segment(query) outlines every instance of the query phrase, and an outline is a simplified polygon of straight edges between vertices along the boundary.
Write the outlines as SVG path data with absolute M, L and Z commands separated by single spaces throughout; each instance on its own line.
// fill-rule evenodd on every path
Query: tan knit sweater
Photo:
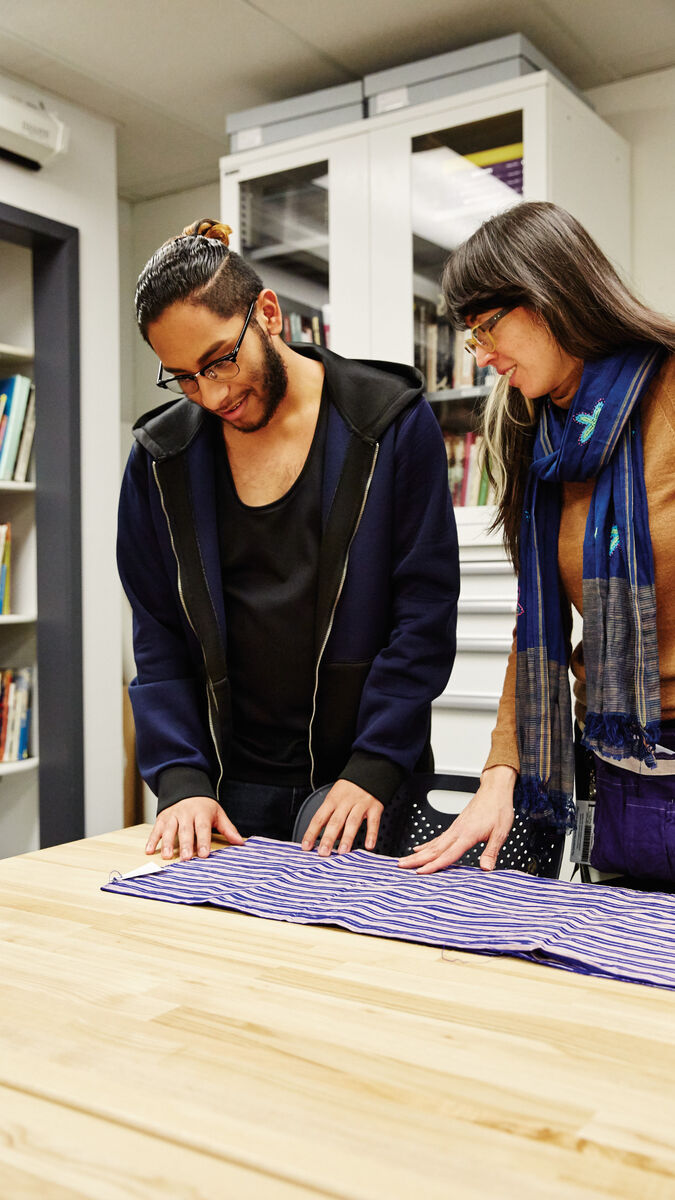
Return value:
M 663 719 L 675 719 L 675 355 L 671 355 L 652 382 L 642 402 L 642 428 L 645 478 L 654 561 L 662 715 Z M 582 616 L 582 546 L 594 480 L 564 484 L 558 554 L 559 571 L 567 598 Z M 509 657 L 496 725 L 492 735 L 492 744 L 486 767 L 504 764 L 519 769 L 515 713 L 516 657 L 515 642 Z M 574 687 L 577 715 L 583 717 L 585 709 L 585 670 L 582 641 L 573 650 L 571 668 L 575 678 Z

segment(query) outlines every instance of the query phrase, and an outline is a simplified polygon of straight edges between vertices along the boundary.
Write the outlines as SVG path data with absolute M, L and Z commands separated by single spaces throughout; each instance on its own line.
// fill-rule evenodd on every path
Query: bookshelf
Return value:
M 7 302 L 0 314 L 0 379 L 22 376 L 34 383 L 37 421 L 25 480 L 0 479 L 0 524 L 10 527 L 9 611 L 0 613 L 0 669 L 14 668 L 14 693 L 1 690 L 10 681 L 6 672 L 0 677 L 0 857 L 83 835 L 82 686 L 80 567 L 78 292 L 77 232 L 70 227 L 0 204 L 0 277 Z M 19 687 L 19 671 L 28 668 L 31 674 L 30 727 L 22 744 L 8 722 L 2 749 L 2 707 L 8 694 L 12 700 Z M 13 414 L 6 404 L 6 438 Z M 26 400 L 22 423 L 28 418 L 28 384 Z
M 9 754 L 9 685 L 6 668 L 28 668 L 32 674 L 29 704 L 30 722 L 37 707 L 36 634 L 37 613 L 34 454 L 31 452 L 29 477 L 26 481 L 0 480 L 0 522 L 11 530 L 10 611 L 0 613 L 0 744 L 0 810 L 6 803 L 21 810 L 20 825 L 24 839 L 28 836 L 33 844 L 39 840 L 39 818 L 37 734 L 33 727 L 18 758 L 18 752 L 11 761 L 3 756 L 2 733 L 3 724 Z M 0 380 L 19 376 L 32 379 L 34 370 L 32 307 L 32 261 L 30 250 L 0 243 L 0 275 L 7 281 L 17 306 L 12 313 L 0 317 L 0 329 L 23 339 L 23 345 L 15 341 L 0 341 Z M 2 439 L 8 431 L 6 422 Z
M 631 243 L 628 145 L 583 100 L 547 71 L 538 71 L 302 136 L 225 156 L 221 161 L 221 212 L 234 230 L 233 247 L 246 253 L 249 243 L 240 235 L 247 189 L 294 170 L 309 171 L 315 186 L 327 192 L 327 225 L 322 226 L 321 260 L 322 304 L 329 303 L 331 349 L 346 356 L 415 363 L 427 378 L 428 396 L 447 442 L 476 432 L 480 405 L 490 387 L 487 379 L 465 373 L 476 369 L 444 318 L 440 289 L 441 270 L 447 255 L 487 217 L 520 200 L 550 200 L 565 206 L 581 221 L 620 270 L 630 271 Z M 432 739 L 438 770 L 477 776 L 485 760 L 497 709 L 516 610 L 516 581 L 499 537 L 490 531 L 493 506 L 457 503 L 456 508 L 462 577 L 456 666 L 446 692 L 433 704 Z M 272 246 L 288 248 L 288 238 L 280 238 L 269 207 L 260 219 L 270 220 Z M 300 286 L 287 278 L 282 293 L 300 296 Z M 259 257 L 258 264 L 265 281 L 270 258 Z

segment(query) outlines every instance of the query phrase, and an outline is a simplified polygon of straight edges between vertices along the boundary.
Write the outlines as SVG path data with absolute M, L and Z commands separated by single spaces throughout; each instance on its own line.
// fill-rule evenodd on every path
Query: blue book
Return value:
M 0 382 L 0 396 L 6 394 L 7 398 L 3 418 L 8 417 L 0 451 L 0 480 L 11 480 L 13 474 L 31 386 L 31 380 L 25 376 L 15 375 Z
M 27 708 L 22 714 L 19 740 L 18 759 L 21 760 L 29 757 L 29 752 L 28 748 L 30 732 L 31 708 Z
M 31 695 L 32 673 L 30 668 L 23 668 L 17 671 L 15 678 L 15 702 L 17 710 L 16 719 L 15 742 L 12 747 L 17 760 L 28 758 L 28 743 L 31 706 L 30 708 Z

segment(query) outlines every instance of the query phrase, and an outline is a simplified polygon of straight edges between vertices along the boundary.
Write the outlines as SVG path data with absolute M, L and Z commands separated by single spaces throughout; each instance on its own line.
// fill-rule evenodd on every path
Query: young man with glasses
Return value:
M 182 858 L 208 854 L 212 828 L 234 843 L 251 834 L 290 838 L 300 803 L 317 787 L 332 784 L 302 843 L 309 850 L 322 830 L 320 853 L 348 849 L 365 821 L 367 847 L 374 846 L 382 810 L 412 769 L 430 769 L 430 703 L 444 688 L 453 662 L 459 577 L 455 525 L 448 494 L 446 457 L 439 428 L 421 393 L 421 377 L 410 367 L 352 362 L 314 345 L 288 346 L 281 339 L 282 317 L 277 299 L 246 262 L 227 248 L 228 228 L 206 220 L 160 248 L 140 275 L 135 302 L 140 330 L 159 357 L 158 387 L 179 397 L 139 420 L 122 490 L 118 555 L 122 579 L 133 608 L 137 676 L 131 686 L 140 770 L 158 797 L 158 815 L 147 849 L 170 858 L 177 837 Z

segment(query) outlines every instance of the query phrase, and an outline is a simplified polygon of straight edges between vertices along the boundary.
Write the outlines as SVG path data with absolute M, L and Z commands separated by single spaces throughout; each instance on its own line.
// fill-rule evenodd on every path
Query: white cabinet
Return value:
M 275 287 L 275 268 L 283 265 L 282 294 L 307 300 L 306 281 L 317 282 L 317 269 L 304 257 L 303 238 L 321 242 L 321 292 L 313 297 L 330 314 L 330 347 L 345 356 L 415 362 L 433 382 L 429 392 L 447 441 L 474 430 L 486 381 L 466 379 L 460 344 L 444 329 L 439 279 L 447 254 L 487 217 L 520 199 L 553 201 L 571 210 L 621 271 L 631 271 L 628 147 L 624 140 L 554 76 L 544 71 L 226 157 L 221 160 L 222 218 L 235 228 L 234 246 L 257 263 L 264 281 Z M 456 666 L 446 693 L 435 703 L 432 734 L 438 769 L 476 774 L 486 758 L 515 620 L 517 586 L 499 539 L 484 532 L 493 512 L 489 507 L 457 507 L 462 573 Z M 303 229 L 284 193 L 310 168 L 314 191 L 304 210 L 316 212 L 317 188 L 328 192 L 318 232 L 309 219 Z M 245 242 L 253 195 L 268 187 L 269 203 L 254 243 Z
M 545 71 L 395 113 L 368 122 L 371 132 L 372 289 L 374 300 L 372 356 L 384 358 L 397 354 L 409 362 L 413 353 L 412 301 L 421 276 L 433 279 L 450 250 L 491 214 L 509 203 L 508 190 L 522 189 L 522 199 L 552 201 L 566 207 L 581 221 L 616 265 L 630 270 L 629 156 L 627 143 L 583 102 Z M 512 170 L 487 172 L 489 149 L 512 147 Z M 522 156 L 522 186 L 514 169 L 520 143 Z M 485 178 L 481 187 L 481 164 Z
M 330 327 L 329 343 L 333 349 L 359 357 L 370 355 L 371 337 L 369 165 L 368 138 L 358 125 L 353 130 L 336 137 L 313 135 L 293 142 L 291 149 L 284 143 L 264 148 L 264 153 L 244 152 L 221 160 L 221 218 L 233 228 L 231 245 L 255 266 L 266 285 L 278 292 L 285 312 L 316 311 Z
M 233 246 L 247 255 L 271 281 L 277 266 L 291 270 L 300 297 L 304 280 L 316 277 L 311 263 L 302 262 L 303 242 L 321 241 L 314 253 L 324 258 L 323 302 L 331 302 L 331 348 L 345 355 L 412 361 L 414 352 L 414 296 L 422 292 L 432 299 L 446 254 L 487 216 L 519 197 L 560 202 L 577 216 L 619 268 L 630 270 L 629 160 L 627 143 L 584 103 L 547 72 L 543 71 L 457 95 L 221 158 L 221 217 L 234 228 Z M 316 221 L 316 191 L 327 192 L 327 218 Z M 258 238 L 248 245 L 246 239 L 256 206 L 261 219 Z M 513 156 L 490 161 L 490 151 L 510 149 Z M 314 195 L 301 195 L 298 186 L 311 181 Z M 282 286 L 291 291 L 288 276 Z

